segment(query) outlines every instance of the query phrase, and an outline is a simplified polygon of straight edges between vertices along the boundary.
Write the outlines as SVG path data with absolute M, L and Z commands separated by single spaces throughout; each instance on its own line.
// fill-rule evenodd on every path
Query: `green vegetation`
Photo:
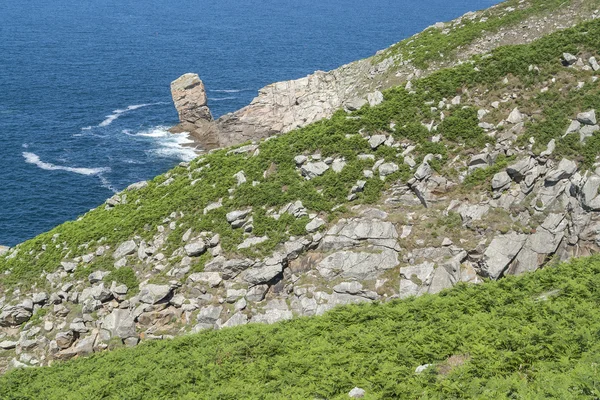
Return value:
M 339 308 L 321 317 L 303 318 L 272 325 L 251 325 L 202 333 L 169 341 L 145 343 L 134 349 L 122 349 L 48 367 L 13 371 L 0 378 L 0 398 L 5 399 L 220 399 L 304 399 L 313 398 L 344 399 L 354 386 L 365 388 L 369 399 L 411 398 L 544 399 L 587 399 L 600 397 L 600 376 L 597 372 L 600 355 L 600 256 L 575 261 L 531 274 L 478 285 L 460 285 L 443 293 L 387 303 Z M 415 367 L 425 364 L 434 364 L 420 374 L 415 374 Z
M 426 69 L 430 63 L 453 58 L 454 53 L 463 46 L 470 44 L 487 33 L 493 33 L 502 28 L 516 26 L 524 20 L 532 16 L 542 16 L 574 2 L 573 0 L 529 0 L 524 8 L 522 0 L 510 0 L 504 2 L 497 7 L 485 10 L 479 19 L 464 18 L 458 26 L 450 27 L 451 33 L 446 33 L 441 29 L 432 27 L 419 34 L 404 40 L 391 47 L 381 54 L 373 58 L 373 63 L 378 63 L 391 56 L 400 57 L 401 60 L 411 60 L 417 68 Z M 600 2 L 587 2 L 585 6 L 592 11 Z
M 347 197 L 356 180 L 364 179 L 363 170 L 372 168 L 374 161 L 357 157 L 361 152 L 400 165 L 400 170 L 382 182 L 377 175 L 367 181 L 365 189 L 356 202 L 375 203 L 389 183 L 410 178 L 410 170 L 403 162 L 401 150 L 383 146 L 373 152 L 361 132 L 391 134 L 396 141 L 417 146 L 411 155 L 418 163 L 428 153 L 441 155 L 441 159 L 432 161 L 432 167 L 441 173 L 453 173 L 445 165 L 457 155 L 465 158 L 493 140 L 477 126 L 476 110 L 468 102 L 466 93 L 495 93 L 513 89 L 529 92 L 523 99 L 531 99 L 533 119 L 526 126 L 527 134 L 518 139 L 524 144 L 533 136 L 539 152 L 552 137 L 558 141 L 554 157 L 575 156 L 590 167 L 600 152 L 600 135 L 594 135 L 581 145 L 574 135 L 561 138 L 569 121 L 577 112 L 591 107 L 600 108 L 600 85 L 589 81 L 593 73 L 568 69 L 561 65 L 560 56 L 565 51 L 587 55 L 597 54 L 600 49 L 600 22 L 592 21 L 548 36 L 532 44 L 499 48 L 488 57 L 476 57 L 473 62 L 437 72 L 426 78 L 414 81 L 411 93 L 400 87 L 384 92 L 385 101 L 377 107 L 364 107 L 350 116 L 341 110 L 331 118 L 261 143 L 259 155 L 228 153 L 230 149 L 223 149 L 196 159 L 188 166 L 180 166 L 156 178 L 144 189 L 126 192 L 127 202 L 109 210 L 99 207 L 76 221 L 68 222 L 19 246 L 17 255 L 0 258 L 0 286 L 29 285 L 40 281 L 40 272 L 53 272 L 63 259 L 89 253 L 100 245 L 109 245 L 114 249 L 119 243 L 136 235 L 148 241 L 157 233 L 157 228 L 174 211 L 178 212 L 177 228 L 169 234 L 166 248 L 160 250 L 168 256 L 181 245 L 181 237 L 189 227 L 196 232 L 209 231 L 220 234 L 224 252 L 252 256 L 266 254 L 291 235 L 299 235 L 306 220 L 297 220 L 284 216 L 275 221 L 268 211 L 276 212 L 287 203 L 300 199 L 311 212 L 324 212 L 331 221 L 338 215 L 330 210 L 335 206 L 348 204 Z M 269 240 L 254 249 L 235 250 L 244 238 L 241 229 L 232 229 L 225 219 L 226 212 L 252 206 L 256 234 L 269 233 Z M 324 157 L 344 157 L 347 163 L 341 174 L 330 170 L 320 177 L 307 181 L 300 174 L 293 160 L 296 155 L 317 153 Z M 465 187 L 469 188 L 484 183 L 507 162 L 501 159 L 494 167 L 477 171 L 466 179 Z M 431 106 L 463 92 L 463 104 L 444 110 L 445 120 Z M 112 270 L 110 257 L 101 257 L 87 267 L 80 266 L 76 273 L 83 276 L 96 269 Z M 222 198 L 223 207 L 203 214 L 204 207 Z M 242 169 L 248 181 L 238 187 L 233 175 Z M 497 121 L 507 116 L 511 109 L 500 108 L 492 113 Z M 587 82 L 582 90 L 562 90 L 578 80 Z M 422 124 L 433 120 L 437 125 L 437 132 L 429 132 Z M 432 142 L 430 136 L 441 133 L 441 142 Z M 506 77 L 510 77 L 510 88 L 501 82 Z M 545 85 L 550 87 L 546 93 L 537 93 Z M 539 72 L 529 69 L 530 64 L 538 66 Z M 202 270 L 201 262 L 194 270 Z
M 119 269 L 115 269 L 108 274 L 104 277 L 104 281 L 110 288 L 110 284 L 114 281 L 118 284 L 125 284 L 128 288 L 128 295 L 133 295 L 137 293 L 139 289 L 138 287 L 139 283 L 136 277 L 135 273 L 132 268 L 128 267 L 124 267 Z

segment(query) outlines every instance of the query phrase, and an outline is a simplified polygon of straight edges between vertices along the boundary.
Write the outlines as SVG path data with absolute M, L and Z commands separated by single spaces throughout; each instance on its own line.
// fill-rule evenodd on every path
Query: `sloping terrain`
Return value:
M 463 285 L 442 293 L 383 304 L 351 306 L 336 309 L 321 317 L 303 318 L 271 325 L 257 324 L 203 333 L 167 341 L 145 343 L 136 348 L 103 353 L 47 368 L 17 370 L 0 378 L 0 398 L 6 399 L 253 399 L 346 399 L 355 386 L 365 392 L 365 399 L 465 398 L 474 399 L 591 399 L 600 397 L 600 378 L 597 371 L 600 360 L 600 259 L 593 257 L 526 275 L 480 285 Z
M 595 280 L 595 258 L 503 283 L 465 286 L 437 298 L 411 299 L 415 296 L 438 293 L 460 283 L 475 284 L 533 271 L 575 257 L 593 255 L 600 244 L 600 171 L 596 172 L 600 138 L 596 111 L 600 111 L 599 63 L 600 21 L 592 20 L 525 45 L 505 46 L 383 92 L 381 97 L 353 111 L 338 110 L 332 117 L 263 141 L 212 151 L 148 182 L 137 183 L 85 215 L 11 249 L 0 257 L 0 364 L 2 369 L 60 363 L 48 369 L 33 369 L 7 375 L 5 398 L 28 392 L 16 382 L 31 379 L 31 391 L 47 378 L 57 386 L 51 397 L 68 392 L 43 374 L 74 374 L 64 382 L 76 382 L 76 366 L 107 371 L 90 361 L 60 364 L 64 360 L 195 332 L 256 323 L 273 323 L 295 317 L 321 315 L 339 305 L 410 298 L 387 306 L 348 308 L 314 320 L 302 319 L 274 327 L 252 326 L 201 335 L 93 358 L 123 365 L 141 355 L 204 343 L 195 351 L 216 354 L 212 369 L 203 373 L 218 376 L 207 397 L 235 398 L 242 385 L 276 397 L 345 395 L 357 376 L 308 382 L 301 392 L 277 369 L 261 364 L 263 374 L 223 378 L 248 360 L 239 355 L 242 347 L 253 361 L 252 344 L 271 331 L 281 345 L 283 337 L 305 334 L 302 328 L 338 332 L 337 315 L 355 321 L 356 353 L 368 351 L 371 360 L 347 358 L 352 344 L 315 350 L 314 356 L 328 361 L 322 365 L 343 376 L 341 365 L 360 369 L 361 385 L 372 375 L 365 367 L 392 368 L 394 356 L 407 378 L 419 364 L 440 363 L 454 356 L 467 366 L 477 350 L 486 354 L 487 364 L 474 364 L 480 375 L 468 372 L 493 394 L 478 391 L 477 380 L 457 389 L 453 382 L 424 372 L 414 387 L 394 378 L 369 388 L 375 399 L 403 395 L 416 397 L 427 387 L 429 397 L 473 396 L 494 398 L 504 386 L 496 375 L 503 376 L 515 391 L 541 397 L 547 379 L 574 379 L 592 358 L 596 337 L 589 337 L 574 357 L 573 347 L 560 347 L 562 332 L 542 352 L 536 347 L 519 359 L 494 359 L 500 336 L 475 348 L 443 348 L 410 339 L 423 325 L 405 328 L 396 317 L 389 317 L 392 333 L 405 336 L 409 346 L 394 355 L 381 353 L 382 366 L 359 333 L 371 313 L 404 313 L 410 306 L 427 317 L 425 326 L 438 332 L 439 343 L 456 340 L 451 327 L 438 326 L 434 304 L 455 310 L 450 320 L 460 321 L 471 307 L 488 312 L 483 299 L 506 300 L 500 313 L 509 313 L 515 296 L 522 300 L 559 287 L 544 286 L 541 279 L 564 279 L 573 284 L 556 298 L 565 311 L 555 323 L 575 330 L 593 328 L 580 326 L 580 307 L 567 308 L 594 295 L 577 288 Z M 128 384 L 140 380 L 137 372 L 123 373 L 117 387 L 87 386 L 77 393 L 121 396 L 112 390 L 128 390 L 126 398 L 141 396 L 151 387 L 159 398 L 195 393 L 184 378 L 170 383 L 176 389 Z M 534 316 L 520 312 L 531 304 L 523 302 L 514 307 L 515 326 L 526 330 L 528 320 L 542 325 L 555 311 L 531 307 Z M 576 375 L 559 376 L 560 364 L 544 364 L 550 352 Z M 305 349 L 281 354 L 281 363 L 301 362 Z M 496 334 L 510 336 L 512 327 L 500 316 Z M 237 349 L 220 353 L 231 337 L 244 338 Z M 563 387 L 575 396 L 593 393 L 593 385 L 584 393 L 570 383 Z M 161 368 L 177 371 L 174 358 L 165 357 Z M 463 292 L 476 297 L 474 305 L 463 306 Z M 556 11 L 553 1 L 545 8 L 534 2 L 540 13 Z M 288 345 L 306 343 L 314 332 Z M 587 10 L 597 3 L 590 0 L 579 5 Z M 282 352 L 274 346 L 264 357 Z M 543 367 L 548 375 L 531 377 Z M 231 358 L 234 367 L 220 369 Z M 153 386 L 166 382 L 150 378 Z M 443 305 L 456 295 L 461 300 Z M 371 325 L 372 333 L 385 328 Z M 479 320 L 465 321 L 475 328 Z

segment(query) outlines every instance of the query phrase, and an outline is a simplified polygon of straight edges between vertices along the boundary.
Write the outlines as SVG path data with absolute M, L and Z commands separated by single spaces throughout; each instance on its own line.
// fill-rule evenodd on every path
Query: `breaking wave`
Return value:
M 168 132 L 167 127 L 159 126 L 136 133 L 132 133 L 127 130 L 122 131 L 127 135 L 140 138 L 149 138 L 155 141 L 156 148 L 145 150 L 145 153 L 152 156 L 163 158 L 173 158 L 185 161 L 190 161 L 198 156 L 196 149 L 189 146 L 193 141 L 189 139 L 189 135 L 186 133 L 175 134 Z

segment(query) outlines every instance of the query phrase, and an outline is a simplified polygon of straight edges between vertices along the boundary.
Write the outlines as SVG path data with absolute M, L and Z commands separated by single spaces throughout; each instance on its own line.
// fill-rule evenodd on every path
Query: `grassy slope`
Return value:
M 390 133 L 398 140 L 416 143 L 416 162 L 427 153 L 442 154 L 444 159 L 433 166 L 442 172 L 445 163 L 456 155 L 482 148 L 490 140 L 477 125 L 474 109 L 462 110 L 462 105 L 445 111 L 446 120 L 441 124 L 439 115 L 430 111 L 430 105 L 467 91 L 479 91 L 481 96 L 509 90 L 500 81 L 508 75 L 514 88 L 525 91 L 548 84 L 552 77 L 560 77 L 547 93 L 532 92 L 516 101 L 522 109 L 536 114 L 522 140 L 534 136 L 540 151 L 551 137 L 557 139 L 556 159 L 562 156 L 576 157 L 590 167 L 600 150 L 600 135 L 596 135 L 581 146 L 575 134 L 560 139 L 570 120 L 579 109 L 600 108 L 599 83 L 589 83 L 581 90 L 563 90 L 573 87 L 574 69 L 562 81 L 565 70 L 558 59 L 564 51 L 594 55 L 600 50 L 600 22 L 592 21 L 571 29 L 553 34 L 530 45 L 499 48 L 490 57 L 476 58 L 474 62 L 438 72 L 425 79 L 414 81 L 412 94 L 398 87 L 385 92 L 385 102 L 373 109 L 367 106 L 354 113 L 355 119 L 348 119 L 343 111 L 338 112 L 332 118 L 262 143 L 259 156 L 227 155 L 227 148 L 192 161 L 189 170 L 179 167 L 154 179 L 146 189 L 128 193 L 128 203 L 107 211 L 100 207 L 76 221 L 66 223 L 19 246 L 18 255 L 13 258 L 0 258 L 0 273 L 9 270 L 10 274 L 0 276 L 0 286 L 29 285 L 38 280 L 42 271 L 51 272 L 58 268 L 60 259 L 88 253 L 101 243 L 113 246 L 135 235 L 150 239 L 163 219 L 174 211 L 183 212 L 178 228 L 170 234 L 168 248 L 163 251 L 167 255 L 180 245 L 183 233 L 191 226 L 195 231 L 210 231 L 221 234 L 224 250 L 232 253 L 243 238 L 240 230 L 232 230 L 223 215 L 230 210 L 254 206 L 255 235 L 260 236 L 269 231 L 271 239 L 259 247 L 258 252 L 269 252 L 290 235 L 301 234 L 306 220 L 283 217 L 277 221 L 265 215 L 264 208 L 278 208 L 291 201 L 302 200 L 311 211 L 326 212 L 338 204 L 347 204 L 346 196 L 357 180 L 364 179 L 362 171 L 372 165 L 372 161 L 358 160 L 357 153 L 374 153 L 358 131 Z M 349 163 L 340 175 L 330 171 L 316 179 L 306 182 L 295 169 L 293 157 L 299 154 L 311 154 L 316 151 L 326 156 L 344 156 Z M 382 146 L 377 150 L 376 156 L 401 165 L 401 170 L 386 181 L 407 180 L 410 173 L 394 149 Z M 377 177 L 369 180 L 359 202 L 376 202 L 385 186 Z M 97 258 L 92 265 L 77 269 L 82 278 L 95 269 L 111 270 L 111 256 Z M 443 142 L 433 144 L 421 122 L 437 120 Z M 245 170 L 248 182 L 236 189 L 230 199 L 228 190 L 235 186 L 234 173 Z M 202 208 L 222 197 L 224 207 L 203 216 Z M 498 121 L 510 113 L 509 104 L 491 114 Z M 588 82 L 592 73 L 578 72 L 578 78 Z M 540 67 L 540 73 L 528 70 L 531 63 Z M 270 166 L 275 172 L 265 179 L 263 174 Z M 175 180 L 169 186 L 161 186 L 170 176 Z M 483 171 L 478 173 L 479 181 L 489 176 Z M 389 127 L 392 121 L 398 126 L 393 133 Z M 56 241 L 51 240 L 54 234 L 60 234 Z M 195 269 L 202 270 L 202 260 Z M 252 181 L 260 182 L 258 186 L 252 186 Z
M 548 399 L 597 398 L 600 394 L 600 377 L 597 373 L 597 364 L 600 360 L 600 258 L 587 258 L 536 273 L 475 286 L 462 285 L 438 295 L 430 295 L 381 305 L 377 304 L 340 308 L 320 317 L 298 319 L 273 325 L 251 325 L 203 333 L 170 341 L 145 343 L 134 349 L 122 349 L 45 368 L 14 371 L 0 378 L 0 399 L 201 399 L 272 399 L 347 398 L 347 392 L 356 385 L 365 389 L 369 399 L 409 398 Z M 428 363 L 436 364 L 421 374 L 414 374 L 416 366 Z

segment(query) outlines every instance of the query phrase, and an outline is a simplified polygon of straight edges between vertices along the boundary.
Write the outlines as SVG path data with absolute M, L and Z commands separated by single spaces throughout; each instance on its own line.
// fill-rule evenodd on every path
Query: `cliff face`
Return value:
M 353 110 L 368 104 L 374 106 L 384 100 L 380 91 L 400 85 L 404 86 L 413 79 L 427 76 L 440 69 L 461 64 L 475 54 L 485 54 L 500 46 L 529 43 L 547 34 L 595 17 L 593 6 L 585 0 L 577 0 L 563 3 L 558 7 L 547 6 L 537 9 L 537 2 L 507 2 L 483 11 L 469 13 L 451 22 L 436 24 L 423 32 L 380 52 L 375 56 L 348 64 L 328 72 L 318 71 L 304 78 L 274 83 L 259 90 L 258 96 L 248 106 L 219 118 L 214 125 L 191 126 L 185 123 L 194 122 L 180 116 L 181 125 L 175 131 L 191 131 L 193 137 L 206 149 L 229 146 L 288 132 L 332 116 L 335 111 L 341 108 Z M 467 31 L 474 36 L 473 40 L 446 40 L 445 38 L 462 35 Z M 431 36 L 441 35 L 437 49 L 431 42 Z M 424 47 L 432 48 L 426 56 L 419 55 L 419 50 Z M 174 97 L 177 110 L 186 108 Z M 206 107 L 206 98 L 204 97 L 198 107 Z M 185 79 L 186 74 L 174 82 Z M 205 120 L 201 117 L 195 120 Z
M 475 283 L 536 270 L 554 262 L 599 251 L 600 171 L 596 170 L 600 146 L 598 136 L 600 23 L 591 21 L 524 46 L 506 47 L 464 63 L 436 72 L 434 63 L 400 87 L 378 95 L 379 84 L 367 71 L 384 67 L 363 60 L 330 73 L 320 73 L 299 82 L 270 85 L 249 107 L 212 122 L 202 83 L 196 75 L 185 75 L 171 86 L 180 116 L 189 127 L 210 127 L 205 136 L 216 144 L 241 140 L 250 126 L 259 135 L 289 131 L 284 135 L 243 146 L 214 151 L 147 182 L 136 183 L 86 215 L 16 247 L 0 257 L 0 368 L 41 365 L 148 340 L 164 339 L 187 333 L 253 323 L 270 323 L 299 316 L 319 315 L 338 305 L 386 300 L 442 291 L 460 282 Z M 561 18 L 577 5 L 582 12 L 597 2 L 568 2 L 557 8 L 535 9 L 540 33 L 580 17 Z M 349 111 L 336 113 L 329 120 L 296 131 L 291 128 L 333 113 L 333 104 L 344 105 Z M 349 82 L 350 71 L 360 66 L 368 78 Z M 389 61 L 387 71 L 373 75 L 400 80 Z M 281 118 L 300 109 L 313 111 L 302 118 Z M 455 36 L 443 26 L 428 35 Z M 523 12 L 539 3 L 518 2 Z M 514 13 L 504 6 L 490 12 Z M 381 53 L 382 61 L 397 56 Z

